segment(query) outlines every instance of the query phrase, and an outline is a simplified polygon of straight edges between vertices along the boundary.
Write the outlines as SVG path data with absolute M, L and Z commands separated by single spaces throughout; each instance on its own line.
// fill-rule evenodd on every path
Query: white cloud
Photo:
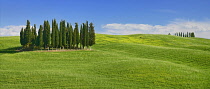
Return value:
M 121 24 L 115 23 L 111 24 L 107 24 L 101 27 L 104 29 L 106 29 L 106 34 L 124 35 L 131 34 L 166 34 L 171 33 L 173 34 L 177 32 L 195 32 L 196 36 L 197 37 L 206 38 L 210 38 L 210 35 L 206 35 L 209 34 L 210 34 L 210 22 L 205 22 L 191 21 L 187 21 L 178 19 L 166 25 L 157 25 L 139 24 Z
M 147 24 L 119 24 L 116 23 L 112 24 L 108 24 L 103 27 L 103 28 L 107 28 L 118 29 L 129 30 L 138 29 L 145 30 L 152 29 L 152 26 L 151 26 Z
M 22 27 L 25 28 L 25 26 L 23 25 L 16 26 L 12 25 L 8 26 L 6 26 L 2 28 L 0 28 L 0 36 L 19 36 L 20 35 L 20 31 Z

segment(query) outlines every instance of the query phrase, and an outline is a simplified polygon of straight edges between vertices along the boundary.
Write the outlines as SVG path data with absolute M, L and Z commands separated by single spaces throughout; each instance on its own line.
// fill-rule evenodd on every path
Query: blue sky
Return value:
M 5 36 L 18 35 L 19 29 L 26 24 L 26 20 L 30 20 L 31 24 L 35 24 L 39 25 L 43 24 L 44 19 L 50 21 L 55 18 L 57 21 L 64 20 L 73 24 L 77 22 L 80 24 L 86 21 L 93 22 L 97 33 L 112 34 L 166 34 L 181 31 L 185 32 L 190 31 L 196 32 L 198 37 L 206 38 L 210 38 L 209 33 L 210 35 L 210 0 L 0 0 L 0 36 Z

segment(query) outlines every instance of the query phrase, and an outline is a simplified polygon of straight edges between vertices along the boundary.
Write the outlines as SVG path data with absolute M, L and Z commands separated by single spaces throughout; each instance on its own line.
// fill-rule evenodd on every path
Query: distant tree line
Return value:
M 80 27 L 80 29 L 78 23 L 75 23 L 75 27 L 73 28 L 71 24 L 67 22 L 66 24 L 65 20 L 60 21 L 59 27 L 55 19 L 53 20 L 52 21 L 52 27 L 50 27 L 50 25 L 49 21 L 44 21 L 44 24 L 39 26 L 38 34 L 37 36 L 36 28 L 36 24 L 33 24 L 35 25 L 31 27 L 30 25 L 30 21 L 28 19 L 27 22 L 26 28 L 22 28 L 20 32 L 20 42 L 23 47 L 24 50 L 39 49 L 48 49 L 52 48 L 72 49 L 80 49 L 89 48 L 93 45 L 95 44 L 95 32 L 94 28 L 93 23 L 88 24 L 88 21 L 86 21 L 86 23 L 81 24 Z
M 186 37 L 195 37 L 195 36 L 194 32 L 188 32 L 186 33 L 182 32 L 179 32 L 175 33 L 175 36 Z

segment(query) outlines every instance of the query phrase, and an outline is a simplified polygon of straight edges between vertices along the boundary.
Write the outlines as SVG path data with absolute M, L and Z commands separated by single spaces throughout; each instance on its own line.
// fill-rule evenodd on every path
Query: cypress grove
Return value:
M 88 24 L 88 21 L 85 22 L 87 23 L 82 23 L 80 29 L 78 23 L 75 23 L 75 28 L 73 28 L 71 24 L 67 22 L 66 24 L 65 20 L 63 20 L 60 21 L 60 25 L 58 27 L 58 22 L 57 24 L 56 19 L 53 19 L 52 22 L 52 27 L 50 27 L 50 25 L 48 21 L 44 21 L 44 24 L 39 26 L 38 35 L 37 35 L 36 31 L 36 27 L 35 23 L 34 26 L 30 27 L 30 22 L 28 19 L 27 22 L 26 28 L 21 28 L 20 35 L 20 43 L 22 46 L 22 50 L 25 50 L 44 49 L 48 48 L 49 49 L 47 50 L 56 48 L 56 51 L 59 46 L 61 50 L 61 48 L 66 49 L 81 49 L 88 48 L 93 45 L 95 44 L 95 32 L 94 28 L 93 23 Z M 52 30 L 49 29 L 51 28 Z
M 175 36 L 186 37 L 195 37 L 195 33 L 193 32 L 186 32 L 188 33 L 181 32 L 177 33 L 179 32 L 175 33 Z

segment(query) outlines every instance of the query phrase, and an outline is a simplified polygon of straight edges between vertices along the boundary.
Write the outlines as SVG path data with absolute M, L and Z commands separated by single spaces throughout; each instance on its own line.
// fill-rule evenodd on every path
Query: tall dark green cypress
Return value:
M 62 21 L 60 21 L 60 25 L 59 36 L 59 47 L 63 47 L 62 42 Z
M 51 40 L 50 28 L 50 24 L 47 20 L 47 46 L 50 47 L 50 46 L 51 42 L 50 44 Z
M 193 31 L 191 34 L 191 37 L 195 37 L 195 35 Z
M 65 26 L 66 33 L 65 37 L 66 35 L 66 41 L 65 45 L 68 50 L 69 46 L 69 41 L 68 43 L 69 39 L 69 34 L 67 26 L 67 24 L 65 25 L 66 27 Z
M 34 33 L 33 35 L 34 31 L 34 27 L 31 27 L 31 42 L 33 46 L 34 40 Z
M 52 20 L 52 27 L 51 40 L 51 46 L 54 47 L 55 47 L 55 40 L 56 28 L 56 20 L 54 20 L 56 19 Z
M 75 31 L 74 29 L 75 36 L 74 36 L 76 41 L 75 42 L 76 47 L 77 49 L 80 42 L 79 31 L 78 23 L 75 23 L 75 29 L 74 27 Z
M 48 21 L 44 21 L 44 27 L 43 38 L 44 44 L 44 48 L 50 47 L 50 40 L 51 42 L 50 37 L 51 37 L 50 32 L 50 26 Z
M 66 47 L 66 30 L 65 21 L 62 21 L 62 43 L 63 47 Z
M 37 36 L 36 29 L 36 24 L 34 24 L 34 27 L 32 27 L 31 39 L 33 47 L 35 45 Z
M 74 49 L 75 47 L 76 49 L 76 44 L 77 38 L 76 40 L 77 37 L 76 36 L 77 32 L 76 34 L 76 28 L 74 28 L 73 33 L 73 44 L 72 44 Z
M 34 24 L 34 28 L 35 32 L 34 30 L 35 41 L 36 41 L 37 37 L 36 24 Z M 36 43 L 37 42 L 35 42 L 35 43 Z
M 70 27 L 68 22 L 67 21 L 66 32 L 66 40 L 67 50 L 69 47 L 69 33 L 70 35 L 69 30 Z
M 37 45 L 39 48 L 43 47 L 43 27 L 44 26 L 40 25 L 38 33 L 37 41 Z
M 73 29 L 71 24 L 70 23 L 69 30 L 69 47 L 71 50 L 73 43 Z
M 26 38 L 27 32 L 26 28 L 24 28 L 24 37 L 23 41 L 24 43 L 24 47 L 27 43 Z
M 183 33 L 181 31 L 181 37 L 183 37 Z
M 26 45 L 24 43 L 24 31 L 22 27 L 20 34 L 20 42 L 22 46 Z
M 25 29 L 24 32 L 24 44 L 27 46 L 25 47 L 29 47 L 29 46 L 31 43 L 31 35 L 30 22 L 31 21 L 27 20 L 27 24 Z
M 83 29 L 81 24 L 80 29 L 80 48 L 83 48 Z
M 82 30 L 83 38 L 83 50 L 85 48 L 86 44 L 86 27 L 87 27 L 85 23 L 83 23 L 83 32 Z
M 58 25 L 55 21 L 55 46 L 56 48 L 59 47 L 59 34 Z
M 43 38 L 44 48 L 46 48 L 47 42 L 47 23 L 48 22 L 44 21 L 44 25 L 42 26 L 44 26 L 43 33 Z
M 86 27 L 87 25 L 86 30 L 86 34 L 85 32 L 86 36 L 86 47 L 89 48 L 89 28 L 88 24 L 89 26 L 88 21 L 86 21 Z
M 185 37 L 185 33 L 183 31 L 183 37 Z
M 91 46 L 95 44 L 95 32 L 94 28 L 93 23 L 90 23 L 90 33 L 89 31 L 90 35 L 90 39 L 89 44 Z
M 183 31 L 182 33 L 182 37 L 185 37 L 185 35 Z

